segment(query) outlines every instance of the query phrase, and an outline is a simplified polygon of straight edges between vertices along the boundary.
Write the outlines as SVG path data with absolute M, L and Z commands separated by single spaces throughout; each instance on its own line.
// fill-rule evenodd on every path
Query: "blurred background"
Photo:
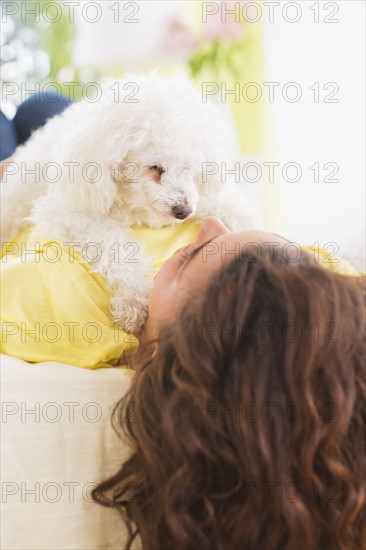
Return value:
M 263 214 L 266 228 L 299 243 L 315 244 L 348 258 L 358 267 L 365 269 L 365 110 L 364 105 L 365 83 L 365 3 L 354 0 L 331 2 L 288 2 L 236 1 L 210 2 L 180 0 L 116 1 L 3 1 L 1 5 L 2 21 L 1 44 L 1 110 L 10 118 L 14 115 L 17 105 L 35 91 L 61 93 L 76 101 L 86 96 L 92 101 L 97 84 L 122 77 L 126 72 L 142 72 L 157 68 L 162 75 L 180 72 L 194 79 L 196 86 L 221 108 L 237 141 L 237 164 L 226 168 L 233 170 L 247 193 L 258 205 Z

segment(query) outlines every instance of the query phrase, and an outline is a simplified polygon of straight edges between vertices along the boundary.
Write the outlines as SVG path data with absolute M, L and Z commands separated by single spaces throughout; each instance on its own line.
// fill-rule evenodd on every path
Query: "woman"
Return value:
M 138 534 L 145 549 L 226 549 L 235 550 L 266 549 L 358 549 L 366 546 L 364 469 L 365 465 L 364 425 L 366 416 L 364 357 L 365 353 L 364 278 L 344 276 L 318 265 L 316 254 L 297 250 L 281 237 L 262 232 L 232 234 L 216 219 L 208 219 L 203 225 L 194 244 L 180 250 L 162 267 L 155 280 L 144 337 L 146 345 L 133 359 L 136 372 L 130 391 L 119 403 L 119 423 L 131 446 L 131 455 L 114 477 L 100 484 L 94 492 L 95 501 L 120 510 L 130 532 L 128 548 Z

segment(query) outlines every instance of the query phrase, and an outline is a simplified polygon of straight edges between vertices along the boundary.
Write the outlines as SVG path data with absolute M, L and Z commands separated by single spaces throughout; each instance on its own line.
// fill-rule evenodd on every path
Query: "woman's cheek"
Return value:
M 167 270 L 165 264 L 157 274 L 154 279 L 153 287 L 150 294 L 149 303 L 149 310 L 150 314 L 159 314 L 161 310 L 166 309 L 170 301 L 171 289 L 174 279 L 172 279 L 171 273 Z

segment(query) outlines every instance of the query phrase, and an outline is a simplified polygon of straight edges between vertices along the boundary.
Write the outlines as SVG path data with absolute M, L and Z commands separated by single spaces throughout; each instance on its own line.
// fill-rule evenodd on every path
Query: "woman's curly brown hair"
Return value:
M 262 245 L 260 257 L 238 257 L 221 268 L 202 295 L 189 299 L 177 318 L 161 332 L 156 354 L 138 367 L 130 391 L 118 404 L 120 424 L 132 447 L 132 454 L 114 477 L 100 484 L 94 492 L 95 500 L 104 505 L 119 508 L 129 529 L 128 549 L 138 534 L 146 550 L 276 550 L 354 550 L 366 547 L 365 508 L 365 433 L 366 408 L 365 389 L 365 281 L 363 277 L 347 277 L 325 269 L 304 252 L 301 260 L 293 262 L 279 252 Z M 141 364 L 142 354 L 137 354 L 135 364 Z

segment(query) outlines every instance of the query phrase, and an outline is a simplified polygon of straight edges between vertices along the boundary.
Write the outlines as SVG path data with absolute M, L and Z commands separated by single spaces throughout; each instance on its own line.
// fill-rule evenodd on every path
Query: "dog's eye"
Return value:
M 151 165 L 147 167 L 149 168 L 148 169 L 158 173 L 160 175 L 162 175 L 165 171 L 163 167 L 159 165 Z

